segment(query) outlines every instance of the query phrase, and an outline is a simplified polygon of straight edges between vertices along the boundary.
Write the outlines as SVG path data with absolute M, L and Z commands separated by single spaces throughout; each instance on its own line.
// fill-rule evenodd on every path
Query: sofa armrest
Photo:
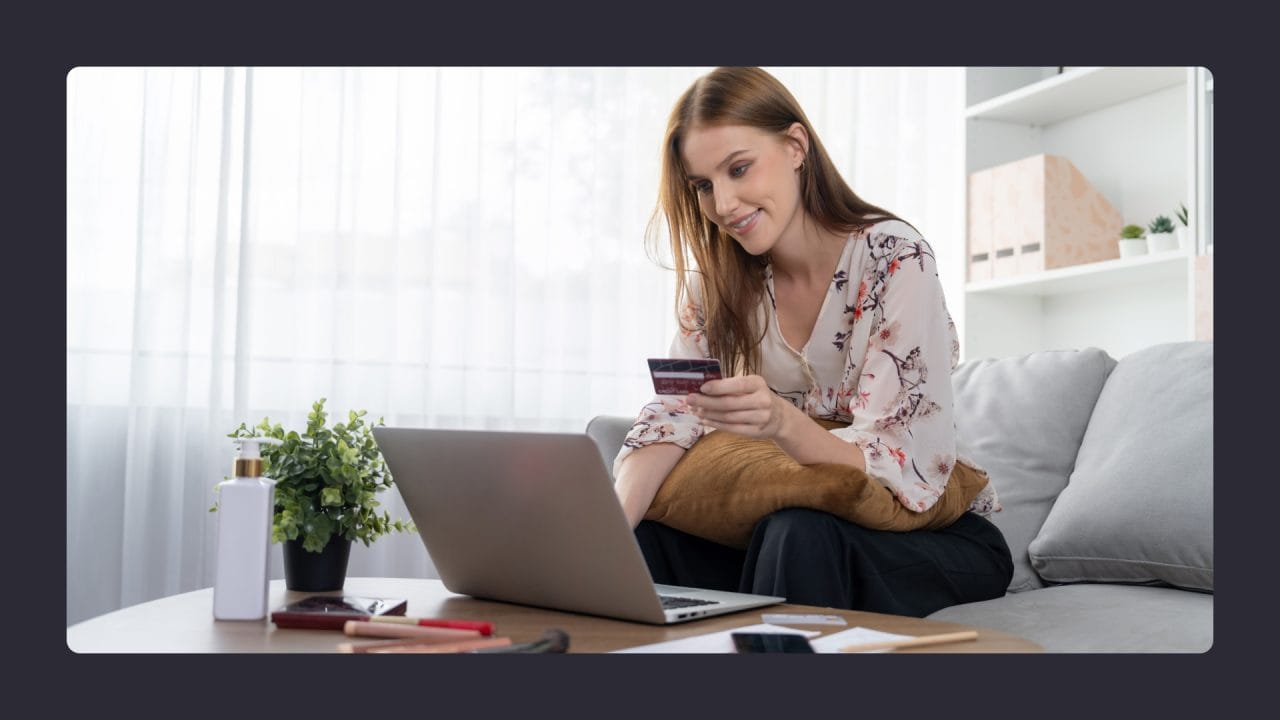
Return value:
M 621 447 L 626 434 L 635 422 L 634 418 L 602 415 L 594 418 L 588 423 L 586 430 L 587 435 L 595 442 L 606 468 L 612 478 L 612 465 Z

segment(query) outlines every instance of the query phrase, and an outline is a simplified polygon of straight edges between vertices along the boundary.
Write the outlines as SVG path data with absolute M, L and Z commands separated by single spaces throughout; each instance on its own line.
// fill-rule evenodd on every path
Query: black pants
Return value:
M 724 546 L 651 521 L 642 521 L 634 532 L 656 583 L 783 596 L 789 603 L 879 612 L 920 617 L 955 604 L 1003 597 L 1014 572 L 1010 551 L 999 529 L 983 517 L 967 512 L 949 527 L 933 531 L 890 532 L 867 529 L 825 512 L 790 507 L 773 513 L 758 522 L 746 551 Z

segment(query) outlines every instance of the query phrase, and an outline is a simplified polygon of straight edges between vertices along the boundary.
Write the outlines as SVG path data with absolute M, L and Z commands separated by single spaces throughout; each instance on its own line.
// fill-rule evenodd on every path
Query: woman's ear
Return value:
M 785 131 L 785 140 L 791 151 L 792 157 L 793 169 L 798 169 L 803 165 L 808 153 L 809 143 L 809 136 L 804 126 L 799 122 L 795 122 Z

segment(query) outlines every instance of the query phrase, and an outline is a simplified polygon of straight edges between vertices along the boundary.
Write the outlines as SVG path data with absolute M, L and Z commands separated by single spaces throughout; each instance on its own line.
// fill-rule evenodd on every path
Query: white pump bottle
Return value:
M 268 597 L 268 564 L 274 508 L 274 481 L 261 476 L 262 466 L 259 444 L 281 444 L 273 438 L 235 438 L 242 448 L 234 463 L 233 477 L 218 485 L 218 519 L 213 602 L 213 614 L 216 620 L 260 620 L 266 618 Z

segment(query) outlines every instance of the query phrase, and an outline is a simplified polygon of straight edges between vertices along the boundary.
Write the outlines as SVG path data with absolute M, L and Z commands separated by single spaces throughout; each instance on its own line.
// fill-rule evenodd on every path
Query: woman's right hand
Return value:
M 684 453 L 684 448 L 670 442 L 660 442 L 636 449 L 621 462 L 615 482 L 615 489 L 630 527 L 634 529 L 643 518 L 662 484 Z
M 688 395 L 688 404 L 703 425 L 752 438 L 775 439 L 782 434 L 788 421 L 794 422 L 797 416 L 803 418 L 803 412 L 772 391 L 764 378 L 758 375 L 746 375 L 710 381 L 703 384 L 699 392 Z

